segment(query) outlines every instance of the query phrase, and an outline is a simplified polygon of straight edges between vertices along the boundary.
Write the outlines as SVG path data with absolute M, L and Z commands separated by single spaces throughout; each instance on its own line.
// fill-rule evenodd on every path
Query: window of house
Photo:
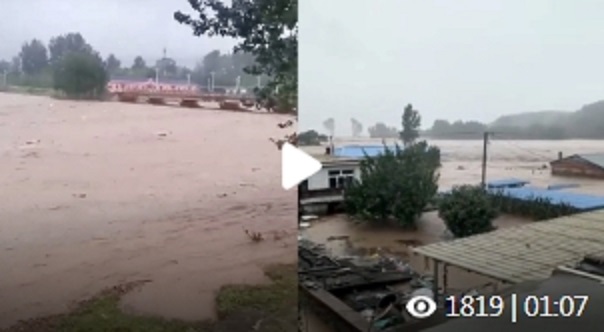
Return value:
M 332 170 L 328 171 L 329 183 L 329 187 L 332 189 L 339 189 L 344 188 L 350 185 L 354 178 L 354 170 L 347 169 L 345 170 Z

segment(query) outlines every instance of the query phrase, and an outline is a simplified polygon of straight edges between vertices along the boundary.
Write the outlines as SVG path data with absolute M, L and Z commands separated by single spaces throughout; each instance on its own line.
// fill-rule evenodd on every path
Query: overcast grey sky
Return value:
M 300 25 L 300 129 L 323 129 L 322 121 L 330 116 L 335 118 L 338 135 L 350 135 L 350 118 L 355 117 L 367 127 L 380 120 L 400 127 L 400 116 L 405 103 L 412 103 L 421 112 L 424 127 L 429 127 L 437 118 L 491 121 L 501 114 L 543 110 L 576 110 L 584 104 L 604 98 L 604 0 L 387 0 L 300 0 Z
M 70 32 L 80 32 L 91 45 L 105 56 L 112 52 L 129 66 L 136 55 L 142 55 L 149 63 L 161 57 L 163 48 L 166 47 L 168 55 L 179 63 L 189 65 L 194 64 L 206 54 L 214 49 L 229 51 L 234 41 L 227 39 L 199 37 L 193 36 L 190 28 L 180 24 L 173 19 L 173 13 L 178 10 L 192 12 L 187 0 L 0 0 L 0 59 L 10 59 L 18 53 L 23 42 L 35 38 L 40 39 L 47 43 L 51 37 Z

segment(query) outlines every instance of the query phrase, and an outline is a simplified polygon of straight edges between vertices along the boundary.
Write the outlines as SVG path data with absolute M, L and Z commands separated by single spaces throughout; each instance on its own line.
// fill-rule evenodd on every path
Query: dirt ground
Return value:
M 285 192 L 280 186 L 280 154 L 268 137 L 282 137 L 285 131 L 276 126 L 285 116 L 115 103 L 61 101 L 43 97 L 0 93 L 0 256 L 0 328 L 10 326 L 18 320 L 66 312 L 73 303 L 91 296 L 108 287 L 122 283 L 146 280 L 145 286 L 123 298 L 120 305 L 127 312 L 159 315 L 170 318 L 198 320 L 214 317 L 214 294 L 225 283 L 260 283 L 268 281 L 262 268 L 268 264 L 293 262 L 296 256 L 296 192 Z M 243 230 L 264 232 L 265 241 L 253 243 Z

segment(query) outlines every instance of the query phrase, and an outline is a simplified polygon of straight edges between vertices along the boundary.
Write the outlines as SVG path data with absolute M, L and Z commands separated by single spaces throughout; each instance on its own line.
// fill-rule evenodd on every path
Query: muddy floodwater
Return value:
M 334 256 L 393 256 L 408 261 L 415 270 L 421 273 L 432 273 L 431 268 L 424 259 L 411 255 L 411 247 L 434 243 L 448 239 L 443 221 L 438 217 L 437 212 L 424 213 L 419 221 L 417 231 L 399 230 L 389 227 L 379 227 L 353 223 L 344 215 L 327 216 L 311 222 L 311 226 L 301 231 L 304 237 L 314 242 L 323 244 Z M 604 141 L 519 141 L 501 140 L 494 137 L 488 145 L 486 181 L 512 177 L 530 181 L 531 185 L 543 187 L 554 184 L 578 184 L 579 187 L 567 190 L 571 191 L 604 195 L 604 181 L 599 180 L 559 177 L 551 177 L 548 163 L 558 157 L 558 152 L 567 155 L 579 153 L 604 153 Z M 455 185 L 481 182 L 483 141 L 458 141 L 434 140 L 429 143 L 440 146 L 442 154 L 442 165 L 439 184 L 441 189 L 449 188 Z M 450 267 L 448 271 L 448 292 L 464 291 L 473 288 L 490 291 L 492 280 Z M 521 218 L 501 215 L 494 223 L 499 228 L 513 227 L 532 222 Z M 308 331 L 319 332 L 328 332 L 332 331 L 313 314 L 305 313 Z M 380 141 L 359 139 L 336 140 L 336 146 L 350 144 L 380 144 Z M 311 153 L 323 153 L 323 147 L 309 148 Z
M 19 320 L 64 312 L 75 302 L 91 296 L 105 288 L 130 281 L 146 280 L 145 286 L 123 298 L 122 307 L 130 312 L 193 320 L 214 317 L 214 293 L 225 283 L 261 283 L 267 281 L 262 271 L 265 264 L 296 261 L 296 194 L 282 190 L 280 183 L 280 154 L 268 137 L 283 137 L 285 131 L 276 126 L 287 117 L 273 114 L 256 114 L 135 104 L 62 101 L 41 97 L 0 93 L 0 305 L 0 329 Z M 252 244 L 244 229 L 265 234 L 266 241 Z

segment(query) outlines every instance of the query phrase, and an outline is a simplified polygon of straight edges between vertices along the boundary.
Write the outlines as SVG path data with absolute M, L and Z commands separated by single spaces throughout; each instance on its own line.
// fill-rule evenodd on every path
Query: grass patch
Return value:
M 43 88 L 28 86 L 21 86 L 11 85 L 9 86 L 5 86 L 2 90 L 2 92 L 5 92 L 19 94 L 35 95 L 42 96 L 52 96 L 55 92 L 52 88 Z
M 112 288 L 87 301 L 82 302 L 74 310 L 67 314 L 22 321 L 10 328 L 0 331 L 5 332 L 106 332 L 110 331 L 121 332 L 233 332 L 254 330 L 261 332 L 282 332 L 297 331 L 297 264 L 275 265 L 267 268 L 266 273 L 274 283 L 260 286 L 225 286 L 219 291 L 216 301 L 219 318 L 218 322 L 185 322 L 154 317 L 146 317 L 127 314 L 120 310 L 119 303 L 121 296 L 135 288 L 140 286 L 145 282 L 136 282 Z
M 261 310 L 270 313 L 278 312 L 286 306 L 292 304 L 293 300 L 297 306 L 297 271 L 295 266 L 287 265 L 275 265 L 266 269 L 266 274 L 274 283 L 267 285 L 234 285 L 224 286 L 219 292 L 216 300 L 218 317 L 223 319 L 227 316 L 243 309 L 252 309 Z

